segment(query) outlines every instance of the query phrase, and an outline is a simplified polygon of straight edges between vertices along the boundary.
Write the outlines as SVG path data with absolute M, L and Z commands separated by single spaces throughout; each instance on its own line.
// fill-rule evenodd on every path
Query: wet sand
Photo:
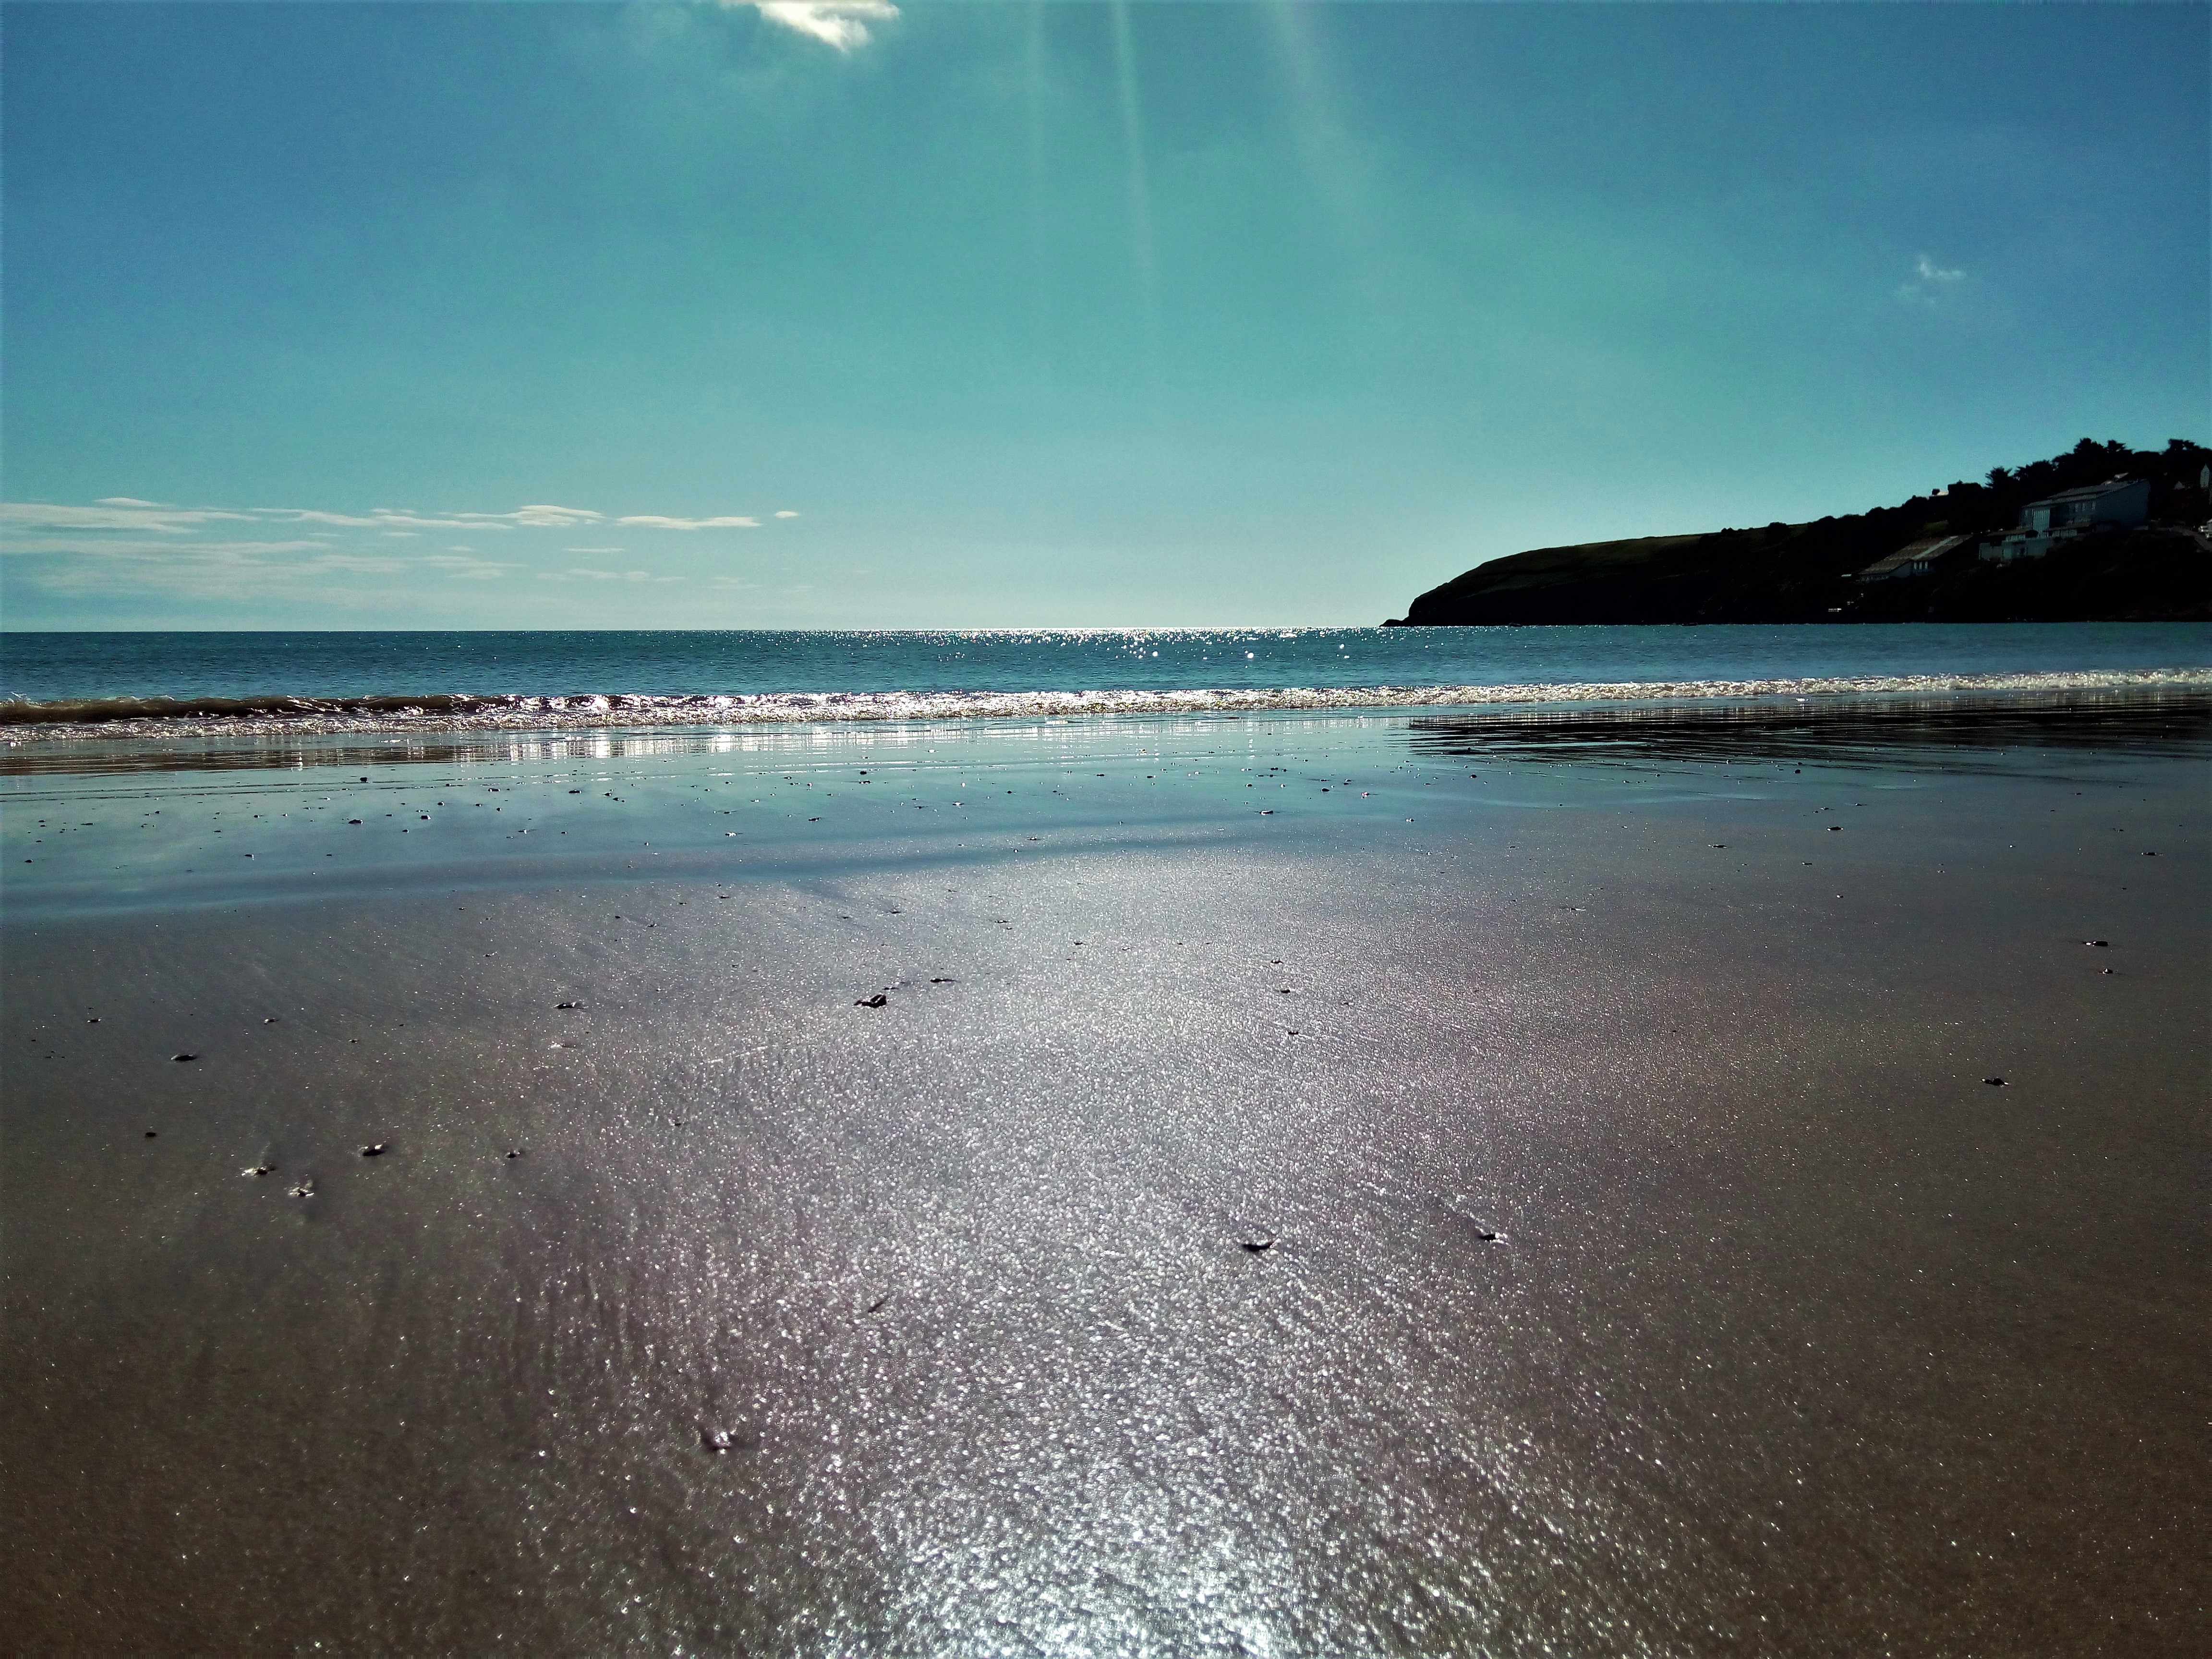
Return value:
M 1784 738 L 1770 730 L 1628 744 L 1400 716 L 837 731 L 442 752 L 415 762 L 6 779 L 3 1626 L 21 1650 L 890 1653 L 2196 1653 L 2206 1647 L 2202 1483 L 2207 805 L 2201 715 L 2147 728 Z

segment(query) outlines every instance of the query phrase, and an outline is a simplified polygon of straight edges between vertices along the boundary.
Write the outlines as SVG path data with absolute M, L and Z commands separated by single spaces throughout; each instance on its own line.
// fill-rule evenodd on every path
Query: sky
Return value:
M 0 5 L 0 205 L 5 232 L 0 624 L 9 628 L 984 627 L 1375 623 L 1475 562 L 1529 547 L 1841 514 L 2098 440 L 2212 439 L 2212 9 L 2202 4 L 977 3 L 200 3 Z

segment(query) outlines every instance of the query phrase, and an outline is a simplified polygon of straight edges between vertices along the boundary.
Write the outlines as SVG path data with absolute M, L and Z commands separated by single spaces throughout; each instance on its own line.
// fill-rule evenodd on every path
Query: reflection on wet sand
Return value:
M 2198 1485 L 2205 801 L 2200 710 L 2087 720 L 2099 744 L 1984 767 L 1984 747 L 1905 750 L 1917 778 L 1811 764 L 1521 765 L 1599 752 L 1574 740 L 1472 766 L 1449 725 L 1359 716 L 569 735 L 319 748 L 299 770 L 6 781 L 9 944 L 0 1006 L 0 1626 L 24 1651 L 726 1652 L 790 1655 L 2203 1652 Z M 1723 763 L 1778 735 L 1825 759 L 1852 745 L 1705 708 Z M 1950 719 L 1887 705 L 1878 733 Z
M 1946 697 L 1775 702 L 1533 710 L 1417 718 L 1408 724 L 1414 752 L 1493 758 L 1503 761 L 1701 762 L 1769 760 L 1838 764 L 1930 763 L 1939 753 L 1945 768 L 1987 768 L 2008 749 L 2114 750 L 2167 757 L 2197 755 L 2212 749 L 2212 696 L 2191 690 L 2032 699 Z

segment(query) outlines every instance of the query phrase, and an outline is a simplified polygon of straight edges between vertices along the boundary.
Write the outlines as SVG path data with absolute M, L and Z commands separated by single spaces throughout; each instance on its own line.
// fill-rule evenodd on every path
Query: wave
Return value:
M 293 696 L 0 700 L 6 744 L 87 739 L 429 732 L 484 732 L 850 722 L 1560 704 L 1623 704 L 1692 699 L 1859 696 L 1892 694 L 2109 692 L 2212 689 L 2212 667 L 2173 669 L 1638 682 L 1246 689 L 789 693 L 672 696 L 593 694 L 569 696 L 376 695 L 331 700 Z

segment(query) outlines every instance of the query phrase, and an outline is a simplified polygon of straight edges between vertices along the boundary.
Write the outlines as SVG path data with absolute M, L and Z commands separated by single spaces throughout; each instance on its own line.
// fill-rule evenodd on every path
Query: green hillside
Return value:
M 2212 552 L 2181 526 L 2204 524 L 2212 508 L 2199 479 L 2212 452 L 2183 439 L 2152 452 L 2085 439 L 2068 453 L 2014 470 L 1994 469 L 1982 483 L 1960 481 L 1893 507 L 1812 522 L 1543 548 L 1490 561 L 1415 599 L 1405 617 L 1385 625 L 2212 619 Z M 2027 501 L 2123 476 L 2152 481 L 2149 526 L 2090 536 L 2038 558 L 2002 565 L 1978 559 L 1978 544 L 2014 525 Z M 1968 538 L 1924 575 L 1873 582 L 1857 581 L 1858 572 L 1920 538 L 1960 534 Z

